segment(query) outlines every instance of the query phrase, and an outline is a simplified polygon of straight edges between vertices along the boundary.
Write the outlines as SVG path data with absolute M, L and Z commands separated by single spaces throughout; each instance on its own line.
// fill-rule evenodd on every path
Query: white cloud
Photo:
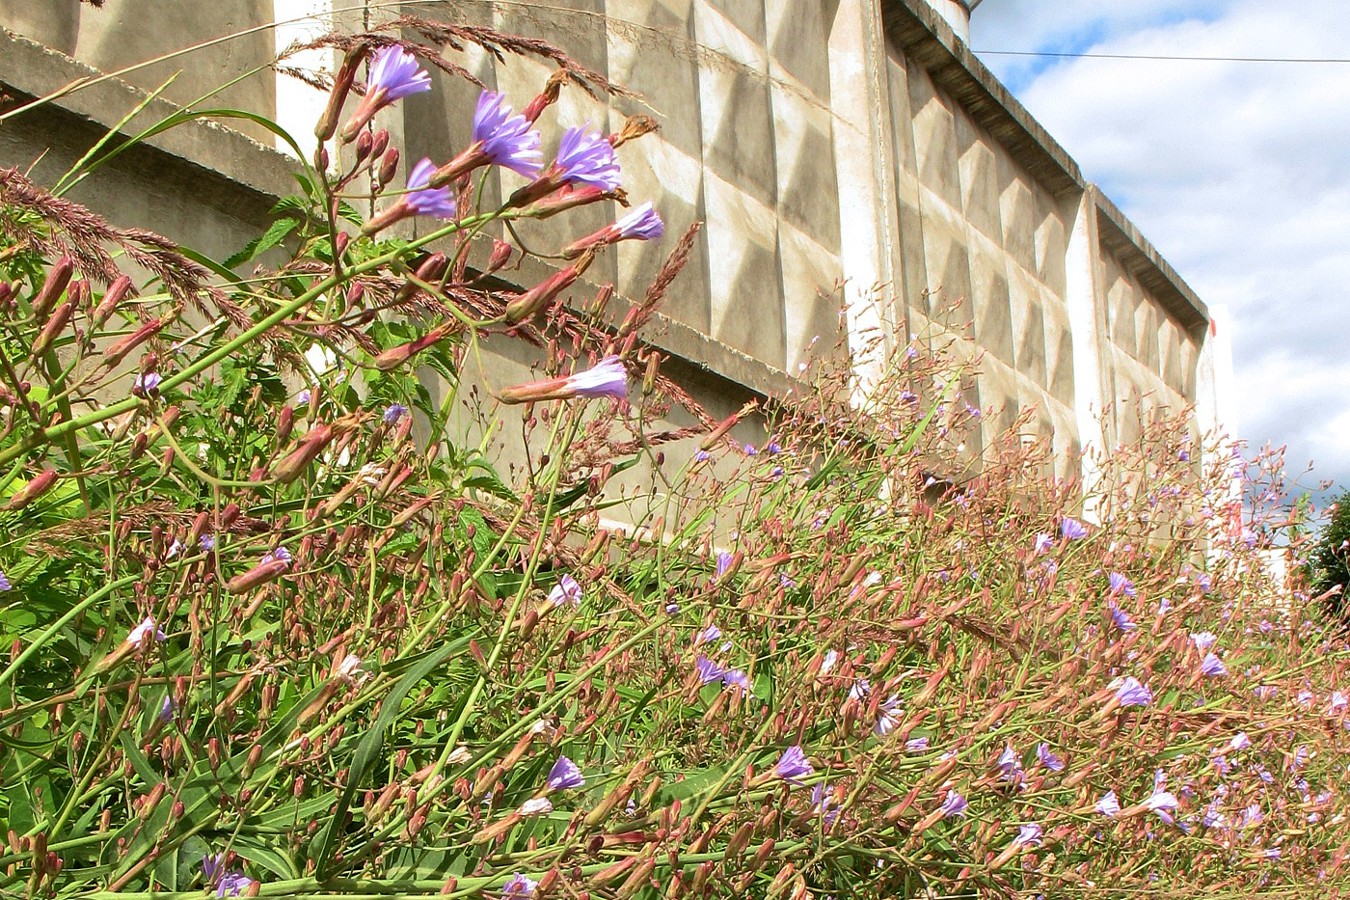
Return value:
M 1344 296 L 1350 281 L 1350 64 L 1320 65 L 1081 59 L 1061 62 L 1026 76 L 1017 94 L 1029 109 L 1121 206 L 1206 302 L 1228 305 L 1232 318 L 1240 433 L 1253 443 L 1288 443 L 1291 468 L 1315 459 L 1318 473 L 1350 486 L 1350 354 L 1350 304 Z M 1087 33 L 1098 39 L 1073 49 L 1105 53 L 1220 56 L 1339 57 L 1350 55 L 1350 19 L 1341 3 L 1254 0 L 1202 3 L 1156 0 L 1114 4 L 1075 0 L 1047 4 L 1034 0 L 989 0 L 975 12 L 974 30 L 976 47 L 1051 47 Z M 989 57 L 990 66 L 1016 80 L 1016 67 L 1006 57 Z M 1040 21 L 1018 18 L 1033 7 L 1046 13 Z

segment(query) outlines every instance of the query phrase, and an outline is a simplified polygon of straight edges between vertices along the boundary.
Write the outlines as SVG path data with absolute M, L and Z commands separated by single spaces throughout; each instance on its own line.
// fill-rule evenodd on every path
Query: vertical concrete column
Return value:
M 845 280 L 845 310 L 853 372 L 853 403 L 864 406 L 880 379 L 894 344 L 894 324 L 887 315 L 895 285 L 894 244 L 897 237 L 890 116 L 885 75 L 885 48 L 878 0 L 840 0 L 829 37 L 830 99 L 839 198 L 841 266 Z
M 1230 539 L 1237 539 L 1241 533 L 1242 480 L 1241 466 L 1232 457 L 1232 442 L 1236 439 L 1239 425 L 1232 391 L 1233 377 L 1230 319 L 1226 306 L 1208 306 L 1209 319 L 1196 363 L 1195 380 L 1195 422 L 1201 437 L 1201 464 L 1207 472 L 1221 466 L 1227 474 L 1227 495 L 1214 500 L 1213 506 L 1218 512 L 1211 520 L 1211 536 L 1217 540 L 1227 532 Z M 1270 561 L 1278 565 L 1281 561 L 1272 556 Z M 1211 547 L 1210 553 L 1213 558 L 1218 552 Z
M 307 159 L 312 158 L 317 142 L 313 134 L 314 126 L 326 105 L 327 95 L 297 78 L 278 73 L 275 80 L 276 122 L 295 139 Z M 276 26 L 273 32 L 275 50 L 279 57 L 292 46 L 309 42 L 333 29 L 333 0 L 273 0 L 273 15 Z M 313 72 L 331 72 L 335 70 L 334 55 L 331 51 L 310 49 L 297 52 L 287 57 L 283 65 Z M 290 154 L 295 152 L 286 141 L 277 136 L 274 143 L 279 151 Z
M 41 43 L 54 50 L 73 56 L 76 48 L 80 21 L 80 0 L 0 0 L 0 25 L 19 35 Z
M 1102 418 L 1112 398 L 1109 375 L 1103 366 L 1109 353 L 1100 285 L 1100 247 L 1097 223 L 1096 187 L 1089 184 L 1078 198 L 1076 209 L 1070 216 L 1072 225 L 1067 246 L 1065 266 L 1066 291 L 1065 300 L 1071 335 L 1075 415 L 1082 455 L 1082 478 L 1084 493 L 1090 497 L 1100 477 L 1097 461 L 1105 446 Z M 1085 507 L 1084 516 L 1095 521 L 1095 509 Z

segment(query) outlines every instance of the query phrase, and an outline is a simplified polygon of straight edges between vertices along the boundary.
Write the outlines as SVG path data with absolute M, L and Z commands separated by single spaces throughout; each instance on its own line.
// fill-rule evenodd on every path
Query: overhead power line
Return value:
M 1267 63 L 1337 64 L 1350 63 L 1350 58 L 1260 57 L 1222 56 L 1200 56 L 1071 52 L 992 50 L 973 50 L 978 55 L 984 56 L 991 55 L 1064 58 L 1170 61 Z

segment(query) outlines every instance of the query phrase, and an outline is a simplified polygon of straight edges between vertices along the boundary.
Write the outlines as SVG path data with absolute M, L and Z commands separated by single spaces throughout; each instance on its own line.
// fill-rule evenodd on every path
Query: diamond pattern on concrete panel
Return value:
M 1198 359 L 1198 348 L 1194 340 L 1189 335 L 1185 335 L 1181 341 L 1179 354 L 1180 358 L 1181 380 L 1174 388 L 1189 402 L 1194 402 L 1196 395 L 1195 372 Z
M 1015 423 L 1019 408 L 1019 394 L 1016 375 L 1013 371 L 986 356 L 979 375 L 974 393 L 978 399 L 971 399 L 967 396 L 966 401 L 980 410 L 982 414 L 978 430 L 981 434 L 983 447 L 990 446 Z
M 954 209 L 961 209 L 961 196 L 956 129 L 951 101 L 937 91 L 927 73 L 912 67 L 909 71 L 910 104 L 913 115 L 914 144 L 916 149 L 916 167 L 921 183 L 934 192 Z
M 1036 220 L 1036 203 L 1033 194 L 1006 153 L 1000 152 L 997 158 L 1000 183 L 1002 187 L 999 199 L 999 217 L 1002 230 L 999 242 L 1015 263 L 1028 273 L 1035 274 L 1038 270 L 1037 266 L 1035 240 Z
M 926 263 L 922 220 L 917 205 L 917 186 L 909 176 L 902 176 L 897 185 L 897 202 L 899 237 L 898 259 L 896 259 L 898 288 L 901 292 L 907 308 L 922 313 L 926 319 L 930 311 L 927 293 L 930 286 Z
M 764 24 L 765 10 L 764 0 L 696 0 L 700 5 L 716 12 L 758 45 L 764 46 L 765 41 L 765 28 Z
M 1056 403 L 1051 403 L 1046 405 L 1046 412 L 1050 419 L 1053 437 L 1055 475 L 1060 478 L 1066 479 L 1080 476 L 1076 464 L 1081 448 L 1080 437 L 1078 433 L 1076 417 L 1072 409 Z
M 1045 324 L 1046 370 L 1047 388 L 1051 396 L 1070 407 L 1075 403 L 1072 335 L 1067 318 L 1062 308 L 1055 304 L 1044 304 L 1042 308 Z
M 957 145 L 960 149 L 958 165 L 961 184 L 962 208 L 969 224 L 995 243 L 1001 245 L 1002 231 L 999 215 L 999 190 L 997 167 L 994 151 L 983 134 L 962 111 L 957 114 L 955 122 Z
M 1065 263 L 1067 251 L 1067 229 L 1057 204 L 1051 196 L 1037 191 L 1037 210 L 1040 218 L 1034 230 L 1036 259 L 1034 270 L 1043 282 L 1059 297 L 1064 298 L 1066 291 L 1066 280 Z
M 1159 332 L 1159 355 L 1162 365 L 1161 376 L 1163 381 L 1171 390 L 1179 392 L 1182 385 L 1180 354 L 1181 333 L 1175 322 L 1168 317 Z
M 776 193 L 776 167 L 772 112 L 769 90 L 767 57 L 763 48 L 740 30 L 705 0 L 696 3 L 695 36 L 698 42 L 714 52 L 701 59 L 699 75 L 701 116 L 705 166 L 729 183 L 737 185 L 764 205 L 773 206 Z
M 1009 366 L 1015 365 L 1013 337 L 1007 276 L 1001 260 L 994 260 L 981 254 L 972 256 L 971 265 L 972 290 L 974 314 L 973 318 L 976 341 L 984 349 Z
M 904 56 L 896 51 L 888 42 L 886 69 L 891 117 L 894 161 L 898 172 L 917 175 L 916 153 L 914 143 L 914 130 L 908 83 L 909 77 Z
M 777 193 L 780 214 L 832 252 L 838 252 L 840 243 L 838 192 L 831 131 L 832 117 L 828 111 L 804 99 L 796 92 L 774 85 L 771 89 L 778 184 Z
M 641 99 L 613 98 L 614 109 L 624 115 L 643 114 L 653 116 L 661 125 L 661 137 L 692 157 L 701 156 L 702 138 L 700 118 L 697 114 L 699 99 L 697 49 L 693 28 L 693 0 L 608 0 L 608 76 L 615 82 L 638 93 Z
M 1024 284 L 1020 273 L 1016 273 L 1009 283 L 1009 298 L 1015 365 L 1018 372 L 1043 391 L 1047 386 L 1046 367 L 1045 325 L 1042 307 L 1033 285 Z
M 1160 311 L 1152 297 L 1141 291 L 1140 295 L 1141 301 L 1136 308 L 1134 315 L 1138 349 L 1135 357 L 1149 370 L 1160 375 L 1161 365 L 1158 356 L 1158 330 L 1161 324 Z
M 971 296 L 971 271 L 969 255 L 965 242 L 966 235 L 953 229 L 941 221 L 925 214 L 922 235 L 929 290 L 927 312 L 930 318 L 945 322 L 955 328 L 964 328 L 972 319 Z M 926 214 L 929 205 L 924 202 L 920 210 Z
M 767 45 L 773 58 L 798 82 L 821 102 L 828 104 L 830 79 L 828 45 L 830 29 L 839 0 L 775 0 L 763 4 L 767 31 Z
M 640 299 L 680 237 L 693 222 L 704 220 L 701 158 L 689 156 L 662 139 L 661 133 L 646 136 L 621 148 L 626 188 L 634 205 L 650 200 L 666 222 L 666 235 L 659 241 L 623 241 L 617 247 L 618 275 L 617 288 L 623 296 Z M 687 264 L 664 301 L 662 311 L 673 318 L 706 334 L 711 327 L 708 287 L 708 251 L 705 232 L 698 237 Z
M 783 368 L 785 361 L 784 313 L 777 251 L 776 218 L 771 210 L 758 203 L 750 196 L 710 172 L 705 172 L 704 181 L 711 302 L 712 336 L 776 368 Z
M 1106 293 L 1108 319 L 1112 344 L 1133 357 L 1137 351 L 1137 340 L 1134 328 L 1134 309 L 1137 299 L 1132 286 L 1116 268 L 1117 277 L 1108 281 Z
M 786 370 L 794 375 L 809 356 L 817 358 L 829 355 L 837 343 L 841 332 L 840 295 L 836 287 L 842 276 L 842 267 L 838 256 L 789 223 L 780 219 L 778 227 L 779 253 L 782 275 L 786 344 Z

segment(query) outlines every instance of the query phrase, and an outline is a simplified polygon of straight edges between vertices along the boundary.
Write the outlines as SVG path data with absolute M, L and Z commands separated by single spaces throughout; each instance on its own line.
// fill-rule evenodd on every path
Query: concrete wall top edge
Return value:
M 1203 302 L 1120 209 L 1084 177 L 1076 162 L 1014 97 L 925 0 L 879 0 L 886 36 L 924 69 L 1006 147 L 1016 160 L 1058 196 L 1090 192 L 1101 220 L 1108 226 L 1103 231 L 1103 241 L 1111 240 L 1110 248 L 1133 268 L 1142 283 L 1189 329 L 1209 321 L 1209 313 Z
M 1088 184 L 1088 191 L 1097 212 L 1099 237 L 1102 245 L 1116 255 L 1151 293 L 1187 328 L 1193 330 L 1207 324 L 1210 320 L 1209 310 L 1199 297 L 1114 203 L 1093 184 Z

